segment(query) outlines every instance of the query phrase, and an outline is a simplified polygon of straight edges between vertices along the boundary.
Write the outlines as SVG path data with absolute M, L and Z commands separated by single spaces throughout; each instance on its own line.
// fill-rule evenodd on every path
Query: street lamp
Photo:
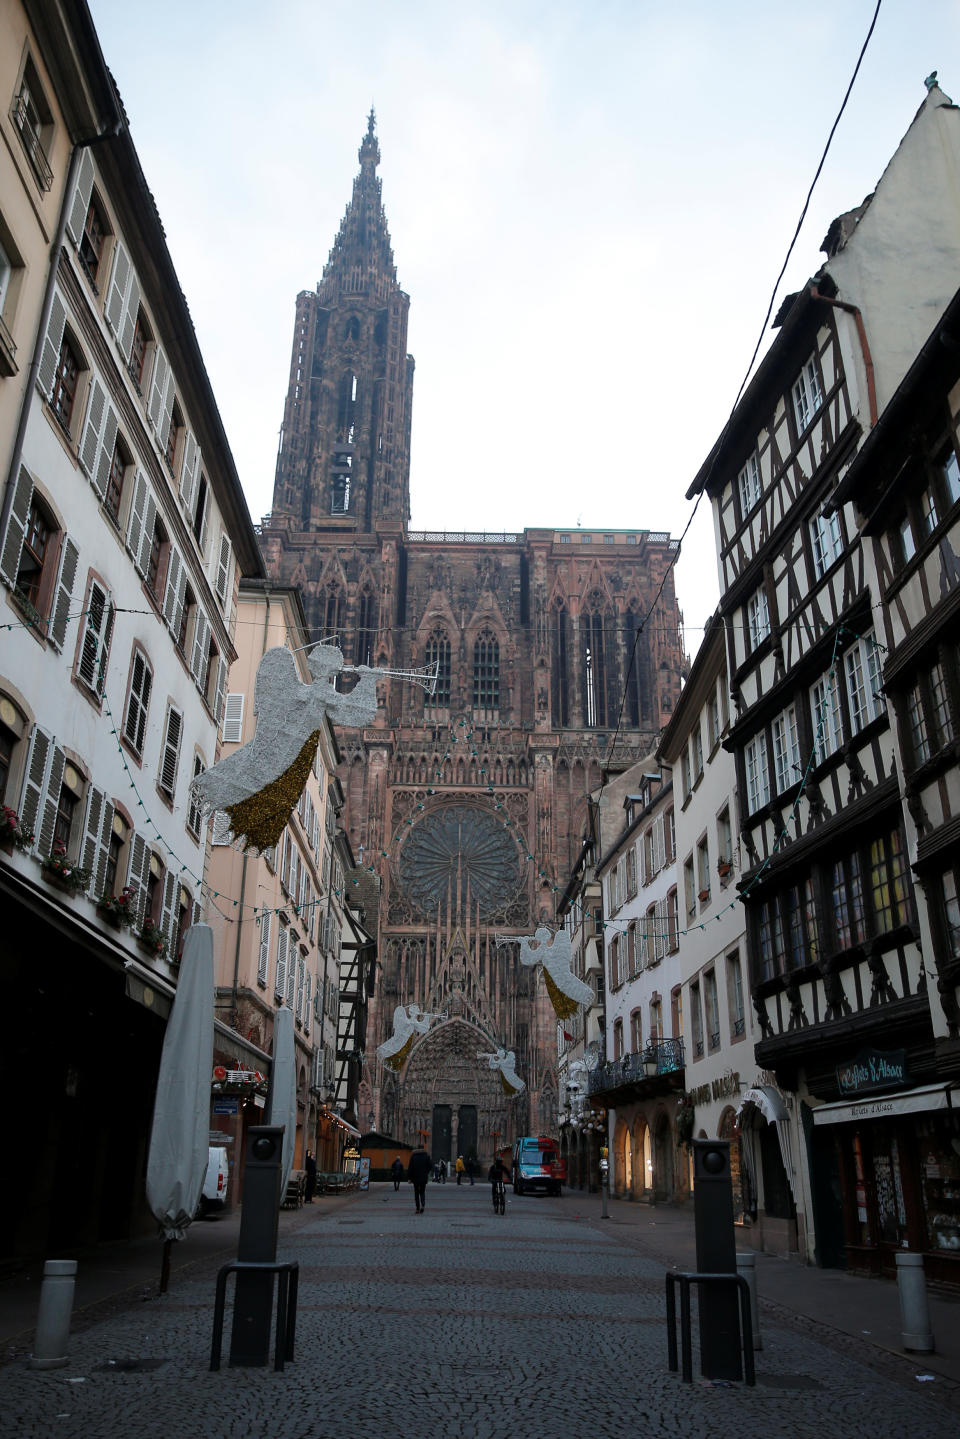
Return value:
M 649 1079 L 655 1077 L 658 1071 L 658 1058 L 656 1053 L 652 1048 L 648 1048 L 644 1053 L 643 1058 L 643 1065 L 645 1077 Z

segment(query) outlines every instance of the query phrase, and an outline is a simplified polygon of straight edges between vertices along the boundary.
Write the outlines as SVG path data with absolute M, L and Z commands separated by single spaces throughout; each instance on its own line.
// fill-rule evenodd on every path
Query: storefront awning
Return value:
M 338 1117 L 338 1123 L 347 1133 L 352 1139 L 359 1139 L 362 1133 L 343 1119 Z
M 812 1111 L 815 1125 L 826 1125 L 884 1118 L 904 1114 L 954 1108 L 954 1096 L 960 1101 L 960 1090 L 952 1084 L 924 1086 L 898 1093 L 865 1097 L 861 1100 L 825 1104 Z
M 768 1122 L 787 1120 L 787 1111 L 781 1095 L 776 1088 L 770 1085 L 763 1085 L 749 1089 L 744 1093 L 737 1110 L 737 1116 L 741 1114 L 746 1105 L 751 1104 L 758 1108 Z

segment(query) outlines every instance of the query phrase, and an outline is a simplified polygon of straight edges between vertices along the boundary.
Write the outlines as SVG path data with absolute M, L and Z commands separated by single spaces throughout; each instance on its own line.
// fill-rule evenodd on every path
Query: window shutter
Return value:
M 279 929 L 277 947 L 275 982 L 275 994 L 279 997 L 283 997 L 286 987 L 288 931 L 281 923 Z
M 184 509 L 192 520 L 193 505 L 196 492 L 200 463 L 200 450 L 194 435 L 188 429 L 184 443 L 184 458 L 181 471 L 180 486 L 181 499 Z
M 209 652 L 210 624 L 205 614 L 197 605 L 193 651 L 191 661 L 191 674 L 199 687 L 206 668 Z
M 298 1022 L 302 1022 L 303 1012 L 303 1004 L 305 980 L 305 968 L 302 956 L 298 956 L 297 967 L 296 998 L 296 1018 Z
M 52 620 L 49 631 L 49 639 L 58 651 L 62 651 L 65 639 L 78 561 L 78 548 L 71 539 L 67 538 L 64 542 L 61 555 Z
M 127 548 L 139 568 L 139 557 L 145 516 L 149 494 L 149 484 L 143 472 L 138 468 L 136 474 L 134 493 L 131 507 L 126 542 Z
M 23 827 L 28 831 L 37 831 L 39 818 L 46 794 L 50 763 L 53 751 L 53 737 L 36 725 L 32 730 L 20 804 L 20 816 Z
M 88 477 L 93 480 L 97 472 L 99 456 L 106 413 L 106 391 L 95 371 L 91 376 L 89 401 L 79 449 L 79 456 L 81 464 Z
M 90 871 L 91 878 L 88 892 L 96 902 L 103 895 L 114 813 L 114 808 L 104 792 L 91 785 L 88 792 L 80 864 Z
M 172 799 L 175 793 L 177 772 L 183 724 L 181 713 L 172 707 L 168 712 L 166 730 L 162 754 L 159 779 L 160 788 Z
M 311 1014 L 312 988 L 312 976 L 308 970 L 306 970 L 304 980 L 303 1011 L 303 1020 L 304 1026 L 308 1029 L 310 1028 Z
M 287 1008 L 294 1009 L 296 975 L 296 964 L 297 960 L 295 938 L 288 930 L 287 963 L 285 1001 Z
M 162 348 L 158 343 L 155 347 L 155 353 L 148 406 L 148 416 L 154 429 L 158 434 L 165 403 L 169 372 L 169 364 Z
M 243 728 L 244 694 L 233 692 L 227 695 L 221 737 L 224 743 L 240 743 L 242 739 Z
M 77 670 L 77 677 L 100 696 L 103 692 L 105 681 L 105 660 L 112 632 L 114 612 L 108 595 L 97 582 L 93 582 L 88 598 L 87 611 L 84 617 L 84 631 Z
M 51 756 L 37 844 L 38 849 L 43 856 L 49 855 L 52 851 L 58 806 L 65 763 L 65 752 L 54 743 Z
M 33 494 L 33 485 L 31 477 L 25 466 L 21 466 L 17 481 L 6 532 L 0 557 L 0 574 L 11 587 L 15 586 L 19 569 L 23 542 Z
M 268 977 L 269 952 L 271 933 L 271 922 L 272 916 L 266 912 L 262 917 L 257 977 L 259 982 L 266 985 Z
M 119 339 L 133 273 L 130 258 L 123 244 L 118 238 L 115 244 L 114 262 L 105 311 L 108 323 L 115 336 Z M 123 352 L 125 360 L 129 355 L 129 350 Z
M 224 532 L 221 537 L 216 583 L 215 588 L 223 606 L 227 606 L 229 591 L 230 564 L 232 551 L 231 542 Z
M 82 150 L 82 156 L 76 185 L 71 202 L 66 223 L 68 233 L 76 245 L 80 244 L 89 207 L 94 177 L 94 164 L 89 148 Z
M 164 875 L 164 879 L 160 923 L 160 927 L 168 943 L 169 949 L 172 955 L 175 945 L 178 908 L 177 902 L 178 894 L 178 881 L 176 873 L 172 870 L 167 870 Z
M 214 705 L 214 717 L 217 723 L 220 724 L 223 714 L 224 698 L 228 669 L 226 661 L 223 657 L 218 657 L 218 665 Z
M 148 484 L 139 553 L 135 561 L 138 570 L 142 577 L 146 578 L 149 570 L 150 557 L 153 544 L 154 532 L 157 516 L 157 506 Z
M 175 398 L 175 382 L 172 368 L 168 374 L 162 405 L 160 420 L 158 428 L 158 436 L 162 446 L 166 450 L 172 415 L 172 411 Z
M 101 501 L 105 495 L 115 449 L 118 430 L 118 419 L 113 407 L 107 402 L 100 452 L 95 475 L 91 473 L 90 478 Z
M 230 817 L 226 811 L 219 810 L 214 813 L 211 841 L 211 845 L 230 845 L 234 842 L 230 824 Z
M 163 608 L 163 618 L 176 640 L 179 630 L 179 617 L 182 613 L 182 601 L 185 572 L 181 556 L 178 550 L 171 545 L 169 553 Z
M 126 884 L 132 890 L 132 903 L 135 920 L 135 927 L 142 927 L 147 894 L 147 882 L 151 853 L 150 848 L 146 841 L 140 834 L 134 833 L 130 845 L 130 854 Z
M 38 383 L 44 398 L 49 400 L 52 391 L 62 344 L 67 311 L 64 302 L 59 293 L 55 291 L 46 335 L 44 341 L 38 375 Z
M 129 283 L 124 303 L 121 321 L 117 338 L 124 361 L 129 363 L 139 308 L 141 292 L 136 272 L 131 269 Z

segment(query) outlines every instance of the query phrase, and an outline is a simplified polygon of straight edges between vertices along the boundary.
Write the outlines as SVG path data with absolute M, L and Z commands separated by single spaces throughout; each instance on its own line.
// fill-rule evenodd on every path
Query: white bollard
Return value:
M 33 1353 L 27 1366 L 41 1371 L 66 1366 L 69 1361 L 67 1353 L 77 1262 L 70 1260 L 49 1260 L 45 1262 Z
M 933 1353 L 935 1348 L 929 1313 L 922 1254 L 916 1253 L 896 1253 L 897 1279 L 900 1304 L 903 1348 L 908 1352 Z
M 751 1252 L 737 1252 L 736 1261 L 738 1274 L 746 1280 L 749 1288 L 751 1321 L 753 1334 L 753 1347 L 756 1352 L 763 1348 L 760 1332 L 756 1280 L 755 1254 Z

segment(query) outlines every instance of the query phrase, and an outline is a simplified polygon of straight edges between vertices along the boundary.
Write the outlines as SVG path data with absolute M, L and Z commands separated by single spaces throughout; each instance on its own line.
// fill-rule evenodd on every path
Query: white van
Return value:
M 224 1146 L 210 1146 L 208 1156 L 208 1163 L 198 1208 L 198 1217 L 205 1217 L 212 1212 L 225 1209 L 228 1195 L 229 1174 L 228 1151 Z

